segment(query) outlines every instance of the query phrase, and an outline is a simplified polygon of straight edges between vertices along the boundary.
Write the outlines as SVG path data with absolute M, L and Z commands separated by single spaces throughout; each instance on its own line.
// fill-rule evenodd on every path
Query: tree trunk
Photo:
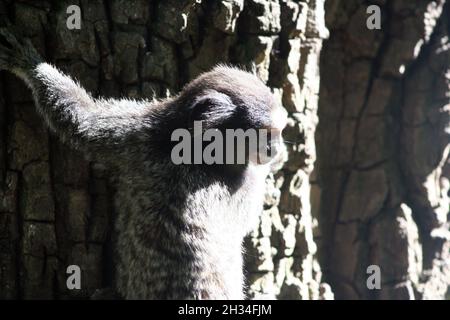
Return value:
M 0 0 L 0 25 L 7 19 L 32 41 L 45 58 L 75 78 L 95 96 L 164 97 L 175 94 L 190 80 L 218 63 L 237 64 L 256 71 L 289 113 L 289 123 L 284 134 L 288 148 L 288 158 L 280 170 L 267 178 L 266 201 L 259 224 L 245 241 L 249 298 L 324 299 L 335 297 L 341 299 L 411 299 L 443 298 L 450 283 L 449 188 L 450 166 L 446 166 L 450 149 L 448 136 L 450 83 L 450 2 L 443 0 L 401 0 L 371 1 L 381 7 L 381 31 L 367 28 L 367 1 L 359 0 L 267 0 L 104 0 L 62 1 Z M 35 109 L 30 93 L 23 83 L 4 71 L 0 75 L 0 299 L 31 298 L 89 298 L 96 289 L 112 286 L 113 281 L 112 238 L 115 191 L 107 179 L 114 173 L 107 172 L 98 164 L 88 162 L 49 133 Z M 69 30 L 66 25 L 68 7 L 75 4 L 82 8 L 81 30 Z M 68 290 L 66 269 L 70 264 L 81 267 L 81 290 Z M 369 266 L 381 267 L 381 289 L 372 290 L 368 288 Z M 331 32 L 322 51 L 322 41 L 329 36 L 324 21 Z M 316 147 L 318 152 L 316 168 L 313 173 Z
M 0 21 L 10 20 L 25 36 L 30 37 L 37 48 L 46 59 L 79 80 L 82 85 L 96 96 L 163 97 L 174 94 L 188 81 L 218 63 L 239 64 L 251 68 L 253 63 L 259 76 L 272 87 L 278 100 L 289 111 L 290 121 L 285 138 L 290 140 L 289 159 L 280 172 L 267 178 L 266 202 L 260 224 L 246 241 L 247 251 L 246 273 L 249 281 L 249 297 L 254 298 L 269 297 L 296 299 L 330 298 L 331 293 L 326 285 L 321 285 L 321 271 L 314 255 L 313 226 L 309 198 L 309 178 L 315 157 L 314 134 L 316 124 L 319 83 L 318 64 L 322 41 L 328 34 L 324 24 L 324 0 L 293 1 L 278 0 L 231 0 L 217 1 L 173 0 L 15 1 L 1 0 L 0 5 Z M 110 175 L 97 164 L 85 162 L 81 155 L 62 144 L 50 134 L 37 114 L 29 92 L 19 80 L 8 74 L 1 72 L 0 87 L 0 298 L 59 298 L 88 298 L 96 289 L 110 286 L 112 282 L 111 236 L 114 213 L 114 191 L 107 180 Z M 82 14 L 81 30 L 70 30 L 66 27 L 67 7 L 74 4 L 80 6 Z M 81 290 L 69 290 L 66 285 L 68 265 L 78 265 L 81 269 Z
M 376 30 L 365 29 L 367 0 L 327 1 L 327 22 L 331 36 L 324 48 L 321 60 L 321 82 L 319 116 L 320 122 L 317 133 L 318 159 L 317 169 L 318 179 L 314 194 L 321 199 L 317 211 L 321 233 L 318 237 L 320 259 L 324 274 L 324 280 L 329 282 L 337 298 L 354 299 L 412 299 L 443 298 L 450 283 L 450 239 L 448 230 L 449 192 L 448 172 L 443 173 L 449 151 L 450 52 L 449 48 L 450 18 L 450 1 L 408 0 L 372 1 L 381 5 L 382 29 Z M 367 269 L 372 264 L 381 268 L 381 290 L 369 290 L 366 283 Z

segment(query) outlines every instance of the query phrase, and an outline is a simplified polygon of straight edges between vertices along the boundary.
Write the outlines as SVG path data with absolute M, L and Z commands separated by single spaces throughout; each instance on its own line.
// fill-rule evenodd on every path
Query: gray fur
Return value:
M 117 175 L 117 202 L 118 214 L 115 226 L 117 237 L 116 289 L 121 296 L 128 299 L 243 299 L 242 240 L 255 224 L 262 209 L 265 180 L 270 166 L 250 163 L 244 166 L 173 165 L 170 159 L 170 133 L 177 128 L 191 128 L 193 120 L 204 120 L 206 128 L 257 128 L 272 127 L 271 112 L 277 107 L 268 88 L 253 75 L 234 68 L 219 66 L 188 84 L 178 96 L 161 101 L 145 101 L 102 99 L 94 99 L 78 84 L 51 65 L 42 61 L 29 43 L 20 42 L 3 29 L 0 33 L 5 41 L 0 46 L 0 69 L 9 70 L 24 80 L 31 89 L 39 112 L 51 130 L 65 142 L 82 151 L 92 160 L 104 163 Z

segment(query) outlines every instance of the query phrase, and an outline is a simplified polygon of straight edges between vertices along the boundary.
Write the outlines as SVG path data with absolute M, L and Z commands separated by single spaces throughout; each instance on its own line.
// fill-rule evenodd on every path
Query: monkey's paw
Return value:
M 42 59 L 34 47 L 29 39 L 25 39 L 19 40 L 12 32 L 5 28 L 0 28 L 0 70 L 6 70 L 14 73 L 20 75 L 35 68 L 34 67 L 42 61 Z

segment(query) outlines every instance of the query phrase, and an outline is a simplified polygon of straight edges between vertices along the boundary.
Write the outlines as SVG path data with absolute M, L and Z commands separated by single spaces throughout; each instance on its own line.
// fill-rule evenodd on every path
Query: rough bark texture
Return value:
M 155 95 L 161 97 L 176 93 L 188 81 L 219 62 L 255 66 L 260 77 L 269 84 L 289 112 L 291 118 L 285 139 L 290 140 L 289 159 L 279 173 L 268 178 L 267 200 L 260 224 L 246 241 L 248 256 L 246 267 L 249 283 L 249 297 L 256 298 L 318 299 L 332 297 L 329 288 L 321 283 L 320 267 L 314 256 L 316 249 L 313 239 L 313 223 L 309 201 L 310 188 L 309 179 L 315 157 L 314 134 L 317 118 L 319 79 L 318 64 L 322 41 L 327 35 L 324 20 L 324 0 L 289 1 L 285 0 L 235 0 L 214 1 L 198 0 L 13 1 L 2 0 L 0 4 L 0 22 L 7 18 L 27 36 L 47 59 L 80 81 L 84 87 L 95 95 L 141 97 Z M 2 72 L 0 82 L 0 298 L 87 298 L 97 289 L 112 284 L 110 234 L 113 212 L 114 191 L 108 184 L 108 174 L 97 165 L 84 161 L 81 155 L 58 142 L 47 130 L 36 112 L 29 92 L 21 82 L 8 74 Z M 66 287 L 66 267 L 71 264 L 80 265 L 82 272 L 82 289 L 69 291 Z M 82 30 L 70 30 L 66 28 L 67 6 L 78 4 L 82 11 Z
M 381 1 L 335 0 L 327 2 L 327 23 L 331 36 L 324 47 L 321 62 L 321 83 L 319 114 L 320 123 L 317 131 L 318 161 L 317 168 L 318 184 L 314 185 L 313 196 L 320 199 L 316 209 L 321 231 L 317 236 L 320 259 L 324 274 L 324 280 L 330 283 L 336 298 L 355 299 L 415 299 L 444 298 L 450 279 L 450 239 L 448 231 L 449 187 L 448 172 L 443 171 L 449 152 L 450 45 L 449 41 L 450 1 L 408 0 Z M 362 28 L 367 18 L 366 10 L 368 3 L 381 5 L 382 30 Z M 382 275 L 381 290 L 369 290 L 366 286 L 368 265 L 380 265 Z
M 288 159 L 279 172 L 268 177 L 266 200 L 260 223 L 246 240 L 246 269 L 249 298 L 316 299 L 335 298 L 358 299 L 376 299 L 443 298 L 450 282 L 449 191 L 450 166 L 446 165 L 449 152 L 450 42 L 450 4 L 448 0 L 328 0 L 324 8 L 324 0 L 150 0 L 22 1 L 0 0 L 0 25 L 7 18 L 27 36 L 47 59 L 77 79 L 96 96 L 163 97 L 177 93 L 187 81 L 218 63 L 224 62 L 254 68 L 288 111 L 290 120 L 285 135 L 289 151 Z M 60 143 L 49 133 L 36 113 L 29 91 L 19 80 L 6 73 L 0 73 L 0 299 L 27 298 L 88 298 L 96 289 L 112 285 L 112 269 L 110 233 L 114 212 L 114 191 L 108 182 L 109 173 L 96 164 L 84 161 L 81 155 Z M 68 290 L 66 286 L 66 267 L 72 263 L 82 268 L 82 290 Z M 82 30 L 70 30 L 66 28 L 67 6 L 78 4 L 82 11 Z M 368 4 L 381 6 L 382 30 L 369 30 L 366 26 Z M 368 290 L 366 283 L 369 265 L 381 266 L 382 290 Z M 324 16 L 331 35 L 319 58 L 323 40 L 328 37 Z M 313 172 L 316 144 L 318 152 L 317 166 Z M 319 91 L 319 64 L 322 84 Z

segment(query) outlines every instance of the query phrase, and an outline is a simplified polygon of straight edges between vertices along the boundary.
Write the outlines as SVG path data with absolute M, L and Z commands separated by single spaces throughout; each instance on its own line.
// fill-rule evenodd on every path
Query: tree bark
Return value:
M 450 83 L 450 4 L 448 0 L 329 0 L 232 0 L 94 0 L 62 1 L 0 0 L 0 26 L 7 18 L 25 36 L 30 38 L 44 57 L 75 78 L 95 96 L 164 97 L 176 94 L 188 81 L 219 63 L 227 63 L 253 69 L 272 89 L 277 100 L 289 112 L 289 122 L 284 134 L 288 148 L 288 157 L 280 169 L 267 178 L 266 199 L 260 222 L 245 241 L 247 288 L 249 298 L 309 299 L 350 299 L 443 299 L 450 283 L 449 188 L 450 166 L 446 165 L 450 149 L 448 136 Z M 114 281 L 111 236 L 113 229 L 115 191 L 108 179 L 115 173 L 105 171 L 99 164 L 89 162 L 49 133 L 35 109 L 30 93 L 23 83 L 3 71 L 0 75 L 0 299 L 61 299 L 88 298 L 98 289 L 111 286 Z M 371 30 L 366 27 L 368 2 L 381 6 L 382 30 Z M 82 13 L 81 30 L 68 30 L 67 25 L 67 6 L 79 5 Z M 68 265 L 78 265 L 81 269 L 81 290 L 68 290 L 66 283 Z M 368 266 L 380 266 L 382 288 L 373 291 L 368 288 Z
M 221 1 L 167 0 L 21 1 L 1 0 L 0 5 L 0 21 L 10 20 L 26 37 L 30 37 L 38 50 L 46 59 L 77 79 L 85 88 L 96 96 L 163 97 L 177 93 L 186 82 L 218 63 L 238 64 L 250 68 L 254 66 L 258 74 L 273 90 L 278 100 L 289 112 L 290 121 L 285 137 L 290 141 L 289 158 L 280 172 L 268 177 L 266 202 L 260 223 L 246 241 L 247 253 L 246 272 L 249 284 L 248 293 L 251 298 L 272 298 L 307 299 L 328 298 L 332 295 L 327 285 L 322 285 L 320 268 L 315 258 L 316 247 L 313 240 L 314 221 L 311 216 L 309 178 L 315 158 L 314 136 L 319 86 L 318 64 L 322 41 L 327 35 L 324 20 L 324 0 L 293 1 L 285 0 L 228 0 Z M 82 155 L 62 144 L 46 129 L 41 118 L 36 114 L 30 93 L 20 81 L 9 74 L 1 73 L 0 86 L 0 298 L 48 299 L 89 298 L 95 290 L 112 285 L 111 235 L 114 212 L 114 191 L 108 181 L 110 175 L 97 164 L 84 161 Z M 82 13 L 81 30 L 70 30 L 66 27 L 67 7 L 74 4 L 80 6 Z M 66 269 L 70 264 L 81 267 L 81 290 L 68 290 Z
M 327 22 L 331 36 L 324 48 L 321 60 L 321 82 L 319 116 L 320 122 L 317 135 L 318 157 L 318 183 L 313 190 L 321 203 L 316 207 L 321 233 L 316 238 L 319 243 L 319 253 L 325 281 L 330 282 L 337 299 L 443 299 L 450 283 L 450 239 L 448 230 L 449 192 L 448 172 L 443 171 L 449 152 L 449 130 L 450 63 L 449 36 L 450 1 L 408 0 L 372 1 L 381 6 L 382 30 L 365 29 L 367 0 L 327 1 Z M 367 269 L 371 264 L 381 267 L 381 290 L 369 290 L 366 284 Z

